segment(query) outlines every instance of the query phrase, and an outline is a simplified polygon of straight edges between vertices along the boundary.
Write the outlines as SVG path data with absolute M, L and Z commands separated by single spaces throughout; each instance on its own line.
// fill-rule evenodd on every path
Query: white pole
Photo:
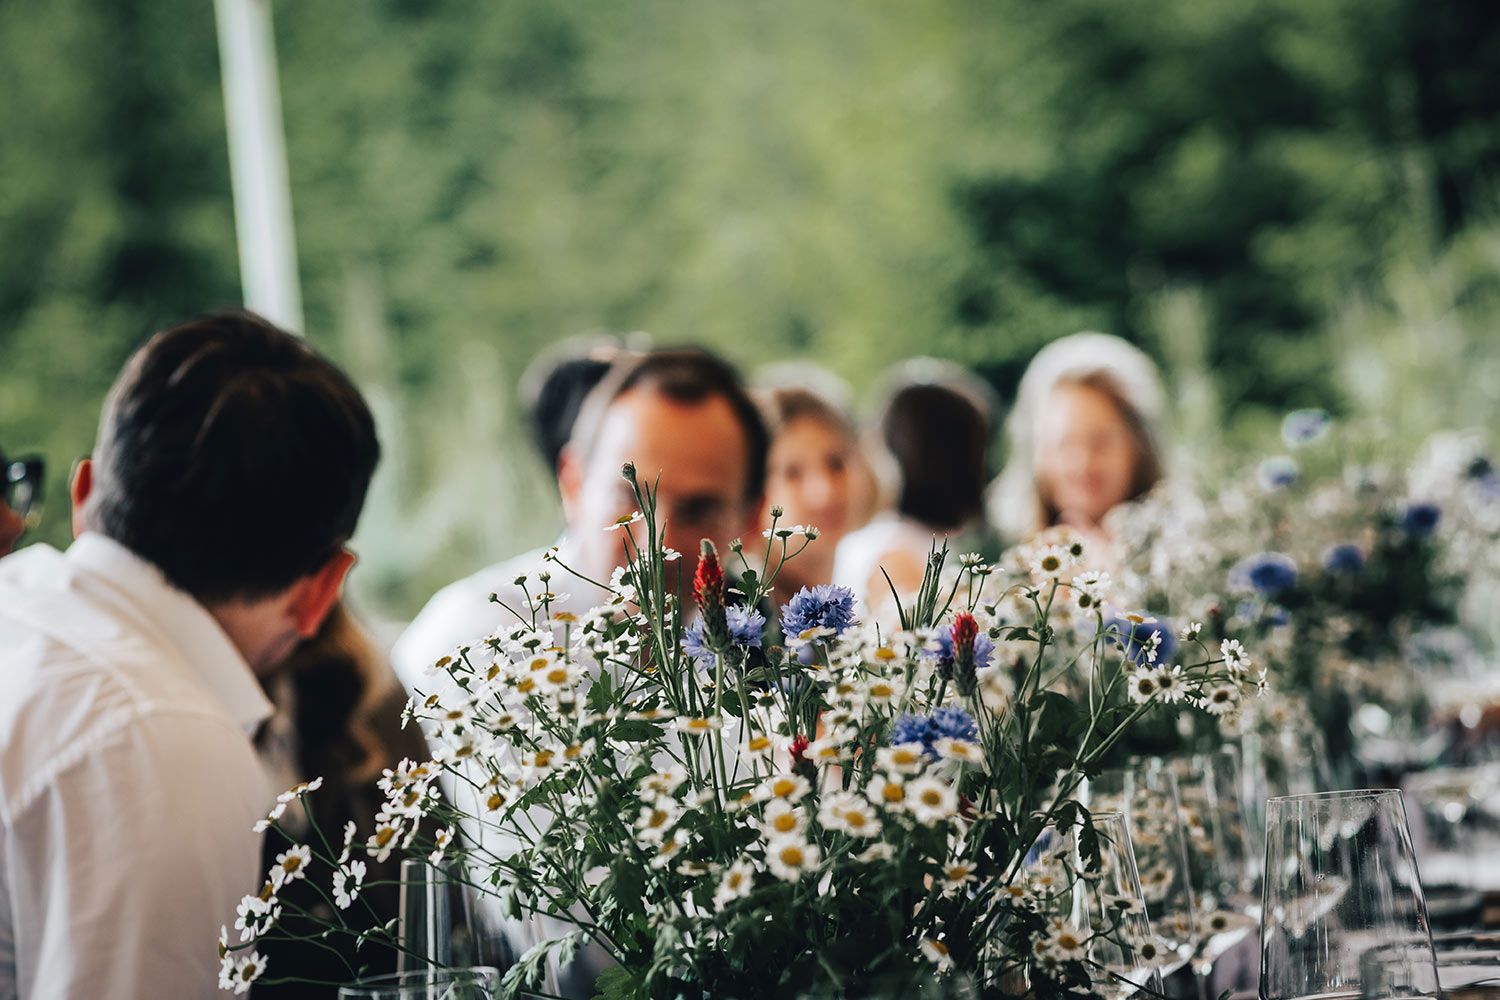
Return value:
M 279 325 L 300 333 L 304 328 L 297 265 L 296 248 L 269 0 L 215 0 L 237 237 L 244 304 Z

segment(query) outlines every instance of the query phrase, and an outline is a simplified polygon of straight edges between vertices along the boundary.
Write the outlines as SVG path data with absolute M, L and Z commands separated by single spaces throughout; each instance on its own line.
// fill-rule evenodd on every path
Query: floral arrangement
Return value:
M 1473 651 L 1461 624 L 1466 589 L 1477 579 L 1475 554 L 1492 552 L 1500 535 L 1500 481 L 1472 440 L 1428 450 L 1428 457 L 1407 468 L 1392 467 L 1382 437 L 1359 428 L 1336 428 L 1323 410 L 1288 413 L 1281 428 L 1287 452 L 1264 459 L 1252 471 L 1234 477 L 1206 501 L 1162 492 L 1115 512 L 1110 525 L 1127 542 L 1122 580 L 1135 599 L 1173 615 L 1198 618 L 1213 636 L 1235 634 L 1254 642 L 1272 677 L 1279 697 L 1262 707 L 1258 722 L 1282 730 L 1311 714 L 1340 764 L 1354 752 L 1351 719 L 1357 705 L 1377 705 L 1396 720 L 1420 718 L 1425 711 L 1422 679 L 1414 668 L 1438 658 L 1459 659 Z
M 407 713 L 424 728 L 435 755 L 386 772 L 387 802 L 369 831 L 345 830 L 341 843 L 291 844 L 221 942 L 226 985 L 238 990 L 265 969 L 255 943 L 287 931 L 277 890 L 325 867 L 333 916 L 302 915 L 309 934 L 337 933 L 359 898 L 364 862 L 400 851 L 457 869 L 507 915 L 560 928 L 525 952 L 504 977 L 510 995 L 522 994 L 587 948 L 608 957 L 595 988 L 601 997 L 935 995 L 957 980 L 978 994 L 1126 996 L 1121 977 L 1153 968 L 1154 951 L 1131 861 L 1122 825 L 1096 824 L 1081 790 L 1085 780 L 1142 719 L 1193 705 L 1229 718 L 1264 682 L 1239 643 L 1227 636 L 1210 644 L 1200 625 L 1165 634 L 1147 615 L 1109 612 L 1106 578 L 1080 570 L 1081 544 L 1037 546 L 1014 576 L 964 555 L 954 573 L 945 550 L 935 550 L 921 588 L 890 623 L 864 622 L 850 592 L 833 586 L 800 590 L 776 610 L 771 600 L 778 571 L 816 532 L 773 523 L 756 571 L 736 541 L 737 578 L 705 541 L 688 588 L 682 561 L 660 542 L 653 493 L 625 467 L 641 511 L 617 526 L 630 559 L 601 590 L 607 599 L 581 617 L 552 610 L 557 596 L 544 588 L 501 629 L 434 661 L 430 689 L 413 696 Z M 264 824 L 277 831 L 282 810 L 317 783 L 286 792 Z M 365 943 L 403 946 L 393 927 L 363 931 Z

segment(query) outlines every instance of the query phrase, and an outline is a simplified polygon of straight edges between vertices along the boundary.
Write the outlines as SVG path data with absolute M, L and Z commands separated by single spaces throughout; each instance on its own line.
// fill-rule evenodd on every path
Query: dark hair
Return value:
M 248 312 L 212 314 L 157 334 L 129 359 L 107 396 L 95 451 L 95 490 L 89 505 L 92 526 L 159 568 L 170 583 L 205 602 L 270 596 L 325 565 L 353 533 L 379 453 L 372 415 L 351 380 L 299 338 Z
M 764 492 L 769 448 L 769 434 L 760 411 L 735 368 L 719 357 L 699 348 L 685 347 L 657 349 L 637 354 L 623 355 L 586 401 L 577 421 L 570 444 L 587 454 L 599 436 L 608 406 L 630 389 L 644 388 L 677 402 L 698 403 L 716 397 L 723 398 L 730 406 L 744 433 L 747 449 L 745 499 L 759 499 Z
M 556 471 L 561 452 L 571 437 L 573 428 L 585 399 L 610 370 L 612 363 L 622 349 L 619 341 L 613 338 L 592 336 L 565 342 L 556 351 L 544 354 L 532 363 L 522 378 L 521 388 L 532 440 L 550 470 Z
M 946 529 L 959 529 L 982 515 L 990 431 L 988 414 L 972 397 L 953 387 L 934 383 L 919 383 L 897 389 L 887 403 L 879 423 L 883 441 L 899 468 L 900 482 L 896 508 L 901 513 L 932 527 Z

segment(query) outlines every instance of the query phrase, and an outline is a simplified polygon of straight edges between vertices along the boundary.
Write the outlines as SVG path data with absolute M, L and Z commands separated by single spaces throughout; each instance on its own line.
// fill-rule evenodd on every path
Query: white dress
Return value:
M 914 520 L 892 512 L 879 514 L 863 527 L 845 536 L 837 548 L 832 582 L 849 588 L 873 612 L 886 608 L 891 600 L 890 590 L 881 573 L 881 563 L 893 553 L 902 553 L 919 565 L 925 564 L 935 542 L 939 544 L 948 536 Z M 900 596 L 904 602 L 910 595 L 904 593 Z

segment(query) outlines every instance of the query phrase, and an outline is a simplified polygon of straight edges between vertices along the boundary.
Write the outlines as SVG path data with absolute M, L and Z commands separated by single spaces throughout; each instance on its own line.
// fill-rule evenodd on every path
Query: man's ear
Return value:
M 295 584 L 291 596 L 290 611 L 297 633 L 304 638 L 311 638 L 317 634 L 325 619 L 339 599 L 344 581 L 355 562 L 354 554 L 342 548 L 322 568 Z
M 69 483 L 69 490 L 71 505 L 71 526 L 75 539 L 88 530 L 85 506 L 93 491 L 92 458 L 84 457 L 75 464 Z
M 564 446 L 560 454 L 557 467 L 557 484 L 562 503 L 565 523 L 570 524 L 575 523 L 576 510 L 582 491 L 584 475 L 584 466 L 572 444 Z

